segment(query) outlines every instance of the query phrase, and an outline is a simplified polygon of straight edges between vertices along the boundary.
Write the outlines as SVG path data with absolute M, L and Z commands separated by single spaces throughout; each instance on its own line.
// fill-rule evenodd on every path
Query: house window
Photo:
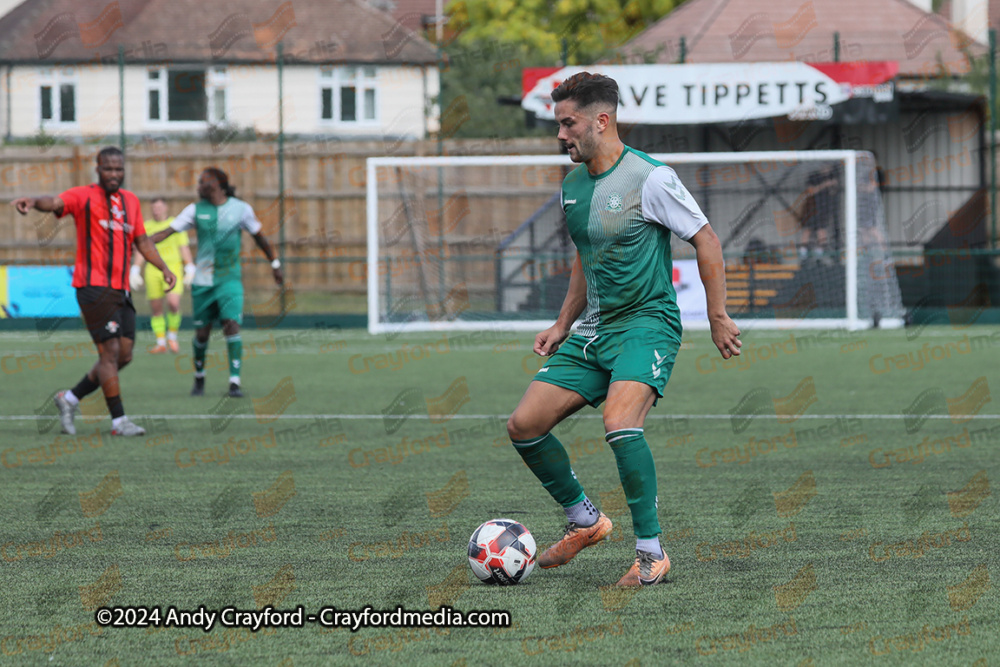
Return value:
M 40 72 L 39 83 L 39 115 L 42 126 L 56 124 L 73 124 L 77 123 L 76 106 L 76 82 L 72 72 L 64 72 L 47 69 Z
M 147 76 L 147 120 L 158 123 L 221 123 L 227 120 L 227 78 L 225 68 L 216 67 L 209 70 L 174 68 L 149 70 Z
M 377 119 L 377 69 L 373 66 L 346 66 L 337 68 L 324 68 L 320 70 L 320 116 L 322 121 L 347 124 L 375 123 Z

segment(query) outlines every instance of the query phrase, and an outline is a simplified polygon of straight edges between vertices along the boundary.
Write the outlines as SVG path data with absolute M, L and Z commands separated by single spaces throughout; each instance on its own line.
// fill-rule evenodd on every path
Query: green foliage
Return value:
M 454 43 L 444 49 L 445 65 L 442 69 L 442 135 L 449 138 L 505 138 L 544 135 L 550 130 L 539 128 L 526 128 L 525 114 L 519 107 L 500 105 L 498 98 L 517 99 L 521 94 L 521 74 L 524 67 L 551 64 L 536 56 L 532 57 L 526 46 L 510 43 L 501 43 L 493 39 L 470 44 Z
M 612 56 L 616 50 L 679 4 L 678 0 L 527 0 L 523 2 L 508 0 L 456 0 L 448 5 L 450 42 L 443 48 L 445 63 L 442 74 L 442 135 L 456 138 L 534 136 L 551 132 L 550 128 L 526 128 L 524 114 L 517 107 L 499 105 L 498 98 L 516 99 L 521 96 L 521 72 L 526 67 L 592 63 Z
M 630 40 L 651 24 L 669 13 L 678 3 L 674 0 L 524 0 L 456 0 L 448 6 L 452 21 L 465 28 L 457 40 L 461 43 L 470 44 L 489 39 L 524 44 L 532 53 L 554 62 L 561 59 L 565 49 L 567 64 L 588 64 Z

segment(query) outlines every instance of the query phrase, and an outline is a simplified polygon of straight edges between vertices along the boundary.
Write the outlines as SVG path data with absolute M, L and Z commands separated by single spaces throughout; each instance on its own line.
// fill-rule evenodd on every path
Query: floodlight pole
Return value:
M 278 181 L 279 192 L 278 197 L 278 223 L 279 227 L 278 252 L 280 264 L 285 265 L 285 194 L 284 171 L 284 138 L 283 91 L 283 42 L 277 43 L 277 55 L 276 60 L 278 79 L 278 143 L 277 147 Z M 286 287 L 280 286 L 280 312 L 284 315 L 286 308 Z
M 119 44 L 118 49 L 118 64 L 119 86 L 119 138 L 120 148 L 124 154 L 126 148 L 124 114 L 124 45 Z
M 989 107 L 988 111 L 990 132 L 989 140 L 990 156 L 990 205 L 991 227 L 991 246 L 995 248 L 997 244 L 997 205 L 996 142 L 997 122 L 996 118 L 997 104 L 997 79 L 996 62 L 997 54 L 996 29 L 989 29 Z
M 439 276 L 439 302 L 443 313 L 444 308 L 446 276 L 444 227 L 444 212 L 443 169 L 438 166 L 437 176 L 438 230 L 438 250 L 440 263 Z M 443 112 L 441 103 L 443 90 L 442 67 L 444 54 L 442 49 L 443 29 L 442 21 L 443 5 L 443 0 L 436 0 L 435 32 L 439 96 L 439 116 L 437 138 L 437 156 L 443 156 Z

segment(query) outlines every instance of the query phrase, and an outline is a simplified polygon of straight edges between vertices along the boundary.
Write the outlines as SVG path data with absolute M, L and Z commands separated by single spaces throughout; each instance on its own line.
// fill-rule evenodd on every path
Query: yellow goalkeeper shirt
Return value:
M 165 263 L 169 266 L 173 266 L 182 264 L 182 259 L 180 253 L 180 246 L 189 246 L 189 241 L 187 232 L 176 232 L 169 237 L 156 245 L 156 249 Z M 147 234 L 151 236 L 160 231 L 167 228 L 174 220 L 173 216 L 162 221 L 146 220 L 145 225 Z

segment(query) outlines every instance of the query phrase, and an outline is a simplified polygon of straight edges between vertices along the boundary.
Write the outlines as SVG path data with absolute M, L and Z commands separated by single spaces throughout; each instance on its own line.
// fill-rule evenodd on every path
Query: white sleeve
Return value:
M 182 232 L 194 228 L 195 224 L 195 204 L 190 204 L 182 210 L 180 214 L 176 216 L 170 227 L 176 232 Z
M 641 195 L 641 206 L 644 219 L 661 225 L 674 232 L 681 239 L 688 240 L 708 222 L 700 207 L 672 169 L 665 166 L 659 166 L 651 172 L 644 184 Z
M 257 235 L 262 230 L 262 224 L 257 218 L 252 208 L 249 204 L 245 204 L 244 212 L 240 220 L 240 226 L 252 235 Z

